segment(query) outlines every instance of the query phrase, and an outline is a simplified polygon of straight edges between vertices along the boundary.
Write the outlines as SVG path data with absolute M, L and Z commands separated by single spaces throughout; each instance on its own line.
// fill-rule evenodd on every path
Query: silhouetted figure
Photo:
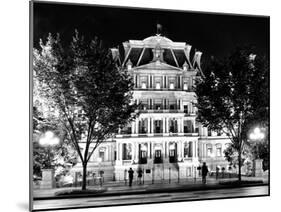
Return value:
M 142 174 L 143 172 L 141 168 L 139 169 L 138 169 L 137 173 L 138 171 L 138 184 L 141 184 Z
M 218 166 L 216 168 L 216 181 L 219 177 L 219 170 L 220 170 Z
M 128 172 L 129 174 L 129 186 L 132 186 L 133 176 L 134 171 L 133 171 L 131 167 Z
M 206 184 L 206 177 L 208 172 L 208 168 L 205 162 L 203 162 L 202 171 L 202 183 L 205 184 Z

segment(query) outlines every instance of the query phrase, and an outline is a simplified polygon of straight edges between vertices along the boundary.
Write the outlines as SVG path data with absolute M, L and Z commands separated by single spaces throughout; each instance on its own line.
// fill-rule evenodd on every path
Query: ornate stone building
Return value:
M 134 170 L 141 169 L 144 171 L 144 180 L 161 180 L 193 177 L 198 174 L 197 168 L 202 162 L 206 162 L 210 170 L 215 171 L 215 166 L 227 167 L 228 163 L 225 161 L 223 152 L 229 140 L 225 135 L 219 135 L 210 131 L 196 122 L 196 96 L 193 89 L 195 85 L 195 79 L 203 74 L 200 66 L 201 52 L 194 50 L 193 57 L 191 61 L 191 46 L 183 42 L 174 42 L 159 34 L 141 40 L 131 40 L 123 43 L 124 51 L 124 56 L 122 59 L 118 49 L 111 49 L 113 56 L 118 62 L 122 66 L 132 75 L 135 85 L 133 94 L 134 100 L 141 105 L 139 117 L 133 122 L 123 129 L 120 129 L 117 135 L 109 141 L 101 145 L 93 155 L 88 167 L 89 171 L 96 172 L 103 169 L 105 180 L 123 180 L 126 176 L 126 172 L 131 166 Z M 73 169 L 75 170 L 79 169 L 79 164 Z

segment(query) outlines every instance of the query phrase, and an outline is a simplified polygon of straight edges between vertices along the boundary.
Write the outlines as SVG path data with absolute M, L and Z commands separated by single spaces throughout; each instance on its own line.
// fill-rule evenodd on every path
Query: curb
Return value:
M 226 189 L 236 188 L 251 187 L 258 186 L 262 186 L 269 185 L 266 183 L 253 183 L 249 184 L 243 184 L 238 186 L 236 185 L 207 185 L 198 187 L 196 186 L 191 187 L 193 186 L 188 187 L 186 186 L 182 187 L 170 188 L 150 189 L 148 188 L 144 190 L 138 191 L 134 190 L 130 191 L 126 190 L 121 190 L 117 192 L 108 192 L 96 194 L 91 194 L 71 195 L 52 196 L 46 197 L 34 197 L 33 200 L 46 200 L 63 199 L 84 198 L 95 197 L 99 197 L 127 195 L 145 194 L 160 193 L 170 192 L 197 191 L 213 190 Z

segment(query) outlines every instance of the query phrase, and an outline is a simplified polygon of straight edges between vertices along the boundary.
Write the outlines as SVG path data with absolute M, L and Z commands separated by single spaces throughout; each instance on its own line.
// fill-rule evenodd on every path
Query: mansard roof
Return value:
M 172 67 L 178 69 L 182 69 L 184 65 L 188 67 L 189 70 L 193 70 L 196 68 L 201 71 L 200 64 L 201 52 L 195 50 L 192 61 L 190 58 L 191 46 L 185 42 L 175 42 L 168 38 L 157 33 L 156 35 L 148 37 L 142 40 L 131 40 L 123 42 L 124 52 L 122 66 L 125 66 L 130 59 L 133 68 L 137 68 L 141 66 L 147 68 L 151 66 L 156 65 L 152 62 L 158 61 L 162 64 L 163 68 Z M 118 49 L 111 49 L 117 59 L 120 60 L 119 53 Z M 156 68 L 160 67 L 158 62 L 158 66 Z M 118 53 L 115 52 L 118 51 Z

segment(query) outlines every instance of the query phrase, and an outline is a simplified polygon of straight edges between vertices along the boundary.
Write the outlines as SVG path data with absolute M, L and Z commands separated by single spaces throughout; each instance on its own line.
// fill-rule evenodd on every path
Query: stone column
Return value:
M 178 144 L 178 157 L 182 158 L 182 141 L 179 141 Z
M 151 87 L 154 88 L 155 87 L 154 84 L 154 77 L 155 76 L 151 75 L 151 80 L 152 82 Z
M 136 134 L 140 133 L 139 132 L 139 118 L 137 118 L 136 121 L 135 126 L 136 124 Z
M 135 160 L 135 142 L 131 143 L 130 143 L 127 145 L 131 144 L 132 148 L 132 160 Z
M 150 150 L 150 142 L 147 142 L 147 149 L 148 147 L 147 151 L 147 155 L 148 153 L 147 158 L 150 158 L 150 153 L 151 155 Z
M 154 133 L 154 118 L 151 118 L 151 133 Z
M 195 131 L 195 126 L 196 128 L 195 123 L 195 118 L 192 122 L 193 126 L 193 134 Z
M 136 122 L 134 120 L 132 123 L 132 134 L 135 134 L 136 132 Z
M 116 144 L 117 160 L 119 161 L 120 159 L 120 144 L 118 141 Z
M 123 143 L 120 143 L 120 161 L 123 161 Z
M 195 157 L 198 158 L 198 141 L 193 142 L 195 143 Z
M 166 118 L 162 118 L 162 123 L 163 133 L 167 132 L 166 131 L 166 127 L 165 124 L 166 126 L 165 119 Z
M 180 76 L 180 88 L 182 91 L 182 76 Z
M 139 163 L 139 144 L 137 141 L 135 144 L 135 153 L 136 151 L 135 157 L 135 161 L 136 159 Z
M 140 76 L 139 75 L 135 75 L 137 76 L 137 88 L 141 87 L 140 86 Z
M 193 152 L 192 156 L 193 158 L 196 157 L 196 145 L 194 140 L 192 143 L 192 154 Z
M 148 126 L 147 133 L 150 134 L 151 133 L 150 126 L 151 118 L 149 117 L 147 118 L 148 122 Z
M 178 132 L 176 133 L 180 133 L 180 119 L 179 118 L 175 119 L 177 120 L 177 128 Z

